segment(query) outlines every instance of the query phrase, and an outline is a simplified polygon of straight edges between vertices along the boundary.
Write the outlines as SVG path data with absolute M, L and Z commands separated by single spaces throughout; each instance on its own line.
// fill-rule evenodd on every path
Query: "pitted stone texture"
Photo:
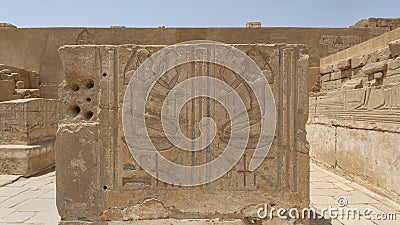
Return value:
M 308 112 L 307 89 L 308 57 L 306 48 L 301 45 L 238 44 L 233 46 L 250 56 L 257 64 L 271 85 L 277 107 L 277 112 L 284 112 L 276 118 L 277 127 L 274 142 L 268 155 L 259 168 L 252 172 L 247 170 L 252 151 L 248 150 L 233 169 L 221 178 L 206 185 L 194 187 L 180 187 L 164 183 L 148 175 L 133 159 L 127 147 L 122 130 L 121 111 L 126 86 L 131 77 L 144 60 L 166 46 L 142 45 L 102 46 L 66 46 L 59 49 L 65 72 L 65 79 L 60 88 L 60 122 L 56 140 L 57 194 L 57 205 L 64 224 L 71 224 L 82 218 L 93 221 L 118 220 L 128 219 L 133 221 L 149 218 L 205 218 L 242 219 L 247 209 L 267 201 L 283 207 L 296 206 L 308 206 L 308 168 L 309 164 L 308 149 L 304 127 Z M 159 130 L 157 116 L 160 111 L 162 96 L 179 81 L 208 71 L 205 64 L 195 63 L 178 66 L 165 74 L 150 93 L 148 104 L 149 115 L 155 115 L 147 120 L 147 129 L 155 145 L 163 155 L 173 161 L 184 165 L 193 163 L 191 154 L 172 147 Z M 238 89 L 248 99 L 247 104 L 253 101 L 248 89 L 238 81 L 235 74 L 226 69 L 211 65 L 209 70 L 216 76 L 224 75 L 227 83 Z M 217 127 L 221 125 L 225 112 L 221 106 L 212 101 L 210 112 L 212 117 L 217 118 Z M 215 154 L 223 149 L 224 143 L 218 140 L 210 145 Z M 192 103 L 196 109 L 207 109 L 206 100 Z M 205 163 L 206 157 L 201 153 L 196 153 L 195 163 Z M 192 109 L 183 112 L 182 119 L 192 118 Z M 184 130 L 191 131 L 195 124 L 183 123 Z M 198 113 L 195 117 L 196 121 L 207 114 Z M 255 126 L 252 135 L 257 136 L 257 126 Z M 146 204 L 155 205 L 154 209 L 149 209 Z M 191 68 L 197 68 L 195 73 Z

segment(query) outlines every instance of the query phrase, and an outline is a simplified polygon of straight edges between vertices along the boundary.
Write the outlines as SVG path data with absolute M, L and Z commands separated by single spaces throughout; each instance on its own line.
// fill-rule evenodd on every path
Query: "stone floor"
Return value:
M 16 176 L 0 175 L 0 225 L 23 224 L 47 224 L 52 225 L 57 224 L 60 219 L 55 204 L 55 171 L 49 171 L 27 179 Z M 358 185 L 333 174 L 313 164 L 311 165 L 311 207 L 313 207 L 318 211 L 331 205 L 333 207 L 339 207 L 337 201 L 338 197 L 345 197 L 348 203 L 347 207 L 363 209 L 369 207 L 372 211 L 371 216 L 371 220 L 361 218 L 361 220 L 348 220 L 339 218 L 338 220 L 326 221 L 320 221 L 319 224 L 346 225 L 360 224 L 361 225 L 385 225 L 387 224 L 400 225 L 400 206 L 395 204 L 388 199 L 373 193 Z M 397 221 L 379 220 L 374 220 L 375 216 L 380 213 L 396 213 Z
M 337 208 L 352 208 L 352 209 L 356 208 L 362 211 L 367 208 L 371 209 L 370 219 L 361 218 L 360 220 L 346 219 L 347 215 L 331 221 L 331 223 L 323 223 L 321 224 L 344 225 L 390 225 L 400 225 L 400 206 L 390 201 L 389 199 L 376 194 L 355 183 L 338 176 L 314 164 L 311 164 L 310 183 L 310 198 L 311 206 L 320 212 L 323 208 L 327 208 L 330 206 Z M 396 220 L 377 220 L 381 218 L 388 217 L 390 213 L 394 213 L 396 217 Z M 338 200 L 340 204 L 344 204 L 346 206 L 339 207 Z
M 53 225 L 57 224 L 60 218 L 55 205 L 55 171 L 50 171 L 27 179 L 20 178 L 13 176 L 8 176 L 0 175 L 0 184 L 7 185 L 0 187 L 0 225 L 23 224 L 40 224 Z M 16 182 L 15 179 L 19 179 Z

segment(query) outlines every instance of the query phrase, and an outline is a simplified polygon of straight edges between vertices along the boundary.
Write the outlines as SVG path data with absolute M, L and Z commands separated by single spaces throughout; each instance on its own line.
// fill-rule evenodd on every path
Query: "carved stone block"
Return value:
M 138 220 L 167 218 L 179 221 L 196 218 L 216 218 L 238 220 L 239 224 L 248 222 L 257 217 L 256 212 L 260 204 L 267 202 L 283 207 L 309 207 L 309 159 L 305 128 L 308 112 L 308 92 L 307 88 L 308 60 L 307 49 L 301 45 L 238 44 L 233 46 L 247 55 L 258 65 L 271 87 L 276 108 L 276 128 L 272 146 L 260 167 L 253 171 L 249 171 L 249 162 L 253 155 L 254 142 L 259 134 L 258 122 L 251 125 L 249 142 L 243 155 L 235 166 L 227 174 L 216 180 L 200 186 L 188 187 L 166 183 L 151 176 L 136 162 L 128 148 L 122 122 L 122 107 L 128 82 L 145 60 L 166 46 L 159 45 L 83 46 L 65 46 L 59 49 L 60 56 L 65 72 L 65 78 L 60 88 L 60 121 L 56 139 L 57 197 L 58 211 L 62 218 L 61 224 L 75 224 L 80 221 L 103 221 L 104 225 L 111 221 Z M 200 98 L 189 101 L 180 113 L 180 128 L 187 137 L 200 133 L 196 124 L 203 118 L 208 116 L 216 121 L 217 135 L 209 148 L 189 152 L 183 151 L 175 146 L 166 138 L 159 118 L 163 99 L 172 88 L 190 78 L 200 76 L 213 76 L 229 84 L 245 100 L 245 105 L 251 118 L 257 121 L 258 111 L 254 110 L 256 102 L 250 89 L 230 69 L 216 65 L 198 62 L 190 62 L 172 68 L 159 79 L 149 93 L 149 97 L 146 103 L 146 127 L 137 127 L 136 132 L 148 132 L 155 147 L 164 157 L 179 164 L 193 166 L 200 165 L 208 162 L 220 154 L 226 144 L 226 123 L 229 119 L 224 108 L 218 102 Z M 198 54 L 212 55 L 215 53 L 198 49 Z M 167 66 L 161 61 L 156 66 Z M 300 219 L 297 224 L 305 224 Z M 271 224 L 271 220 L 264 223 Z

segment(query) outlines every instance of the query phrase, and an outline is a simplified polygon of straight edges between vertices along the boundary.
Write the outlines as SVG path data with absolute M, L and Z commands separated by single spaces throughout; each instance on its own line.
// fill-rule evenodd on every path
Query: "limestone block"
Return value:
M 45 141 L 54 140 L 57 127 L 57 103 L 55 100 L 35 98 L 28 99 L 21 99 L 3 102 L 0 102 L 0 144 L 33 144 Z
M 38 89 L 16 89 L 16 93 L 22 98 L 39 98 L 40 96 L 40 90 Z
M 393 84 L 400 83 L 400 74 L 394 74 L 396 75 L 392 75 L 384 78 L 383 80 L 383 84 L 387 85 L 389 84 Z
M 369 57 L 369 55 L 367 54 L 365 55 L 360 56 L 356 56 L 352 58 L 351 59 L 351 68 L 354 68 L 352 69 L 366 65 L 367 61 Z
M 382 72 L 376 72 L 378 73 L 374 73 L 373 76 L 374 79 L 382 79 L 384 75 L 383 74 Z
M 388 132 L 376 131 L 357 129 L 350 129 L 343 127 L 338 127 L 336 135 L 337 153 L 336 155 L 338 166 L 351 175 L 361 175 L 363 179 L 367 180 L 377 187 L 379 187 L 385 190 L 391 190 L 400 193 L 400 188 L 398 184 L 399 180 L 398 172 L 400 168 L 400 164 L 395 161 L 400 157 L 399 134 Z M 357 160 L 351 160 L 356 156 L 357 156 Z M 377 141 L 366 141 L 371 139 Z M 385 173 L 385 177 L 381 175 Z M 380 150 L 385 149 L 385 151 Z
M 356 67 L 358 68 L 353 68 L 352 71 L 351 78 L 361 78 L 366 75 L 364 73 L 362 70 L 362 67 Z
M 53 166 L 54 166 L 55 151 L 54 146 L 54 141 L 50 141 L 34 145 L 4 145 L 0 144 L 0 174 L 14 174 L 18 175 L 29 176 L 33 175 Z
M 330 80 L 336 80 L 344 78 L 347 78 L 351 77 L 352 73 L 352 71 L 350 70 L 341 70 L 339 71 L 338 71 L 331 73 Z
M 389 59 L 391 55 L 391 51 L 390 51 L 389 47 L 384 47 L 386 48 L 383 48 L 370 52 L 369 55 L 367 62 L 367 64 L 372 63 L 383 61 Z
M 306 125 L 307 133 L 307 140 L 309 140 L 310 146 L 310 155 L 312 159 L 323 163 L 326 165 L 333 167 L 336 165 L 336 157 L 334 153 L 336 152 L 336 145 L 335 141 L 336 131 L 336 127 L 332 126 L 323 125 L 315 124 L 310 124 L 310 123 Z
M 246 28 L 261 28 L 261 22 L 247 22 L 246 24 Z
M 362 68 L 364 69 L 362 69 L 365 74 L 368 75 L 378 72 L 385 71 L 387 67 L 387 62 L 385 62 L 381 61 L 383 62 L 379 62 L 368 64 L 367 65 Z
M 325 74 L 333 72 L 333 65 L 331 64 L 326 65 L 325 67 L 321 67 L 320 70 L 321 74 Z
M 11 80 L 0 80 L 0 101 L 3 101 L 11 99 L 11 96 L 15 94 L 15 82 Z
M 343 83 L 345 84 L 342 85 L 342 89 L 345 90 L 349 90 L 361 88 L 363 87 L 362 80 L 362 78 L 353 78 L 355 79 L 351 79 Z
M 39 78 L 38 74 L 34 71 L 30 72 L 29 73 L 29 88 L 32 89 L 38 89 L 39 87 Z
M 15 85 L 16 87 L 16 89 L 24 89 L 25 85 L 24 87 L 24 81 L 17 81 Z
M 0 72 L 0 80 L 9 80 L 15 82 L 15 76 L 10 74 L 7 74 L 3 72 Z
M 254 60 L 264 75 L 274 79 L 270 83 L 279 114 L 275 119 L 277 128 L 272 146 L 261 166 L 252 172 L 248 170 L 249 162 L 254 153 L 251 149 L 259 133 L 257 122 L 251 126 L 251 135 L 249 147 L 232 170 L 220 178 L 206 185 L 191 187 L 184 187 L 167 183 L 153 177 L 141 168 L 128 149 L 122 126 L 122 108 L 127 78 L 134 74 L 143 61 L 166 46 L 146 45 L 97 46 L 96 45 L 66 46 L 59 49 L 60 56 L 65 72 L 65 78 L 59 89 L 60 97 L 60 120 L 56 141 L 57 193 L 57 203 L 58 211 L 62 218 L 61 224 L 71 224 L 89 221 L 112 224 L 125 219 L 130 223 L 147 223 L 147 217 L 156 223 L 160 221 L 216 218 L 238 220 L 240 224 L 248 213 L 257 210 L 256 206 L 265 202 L 272 202 L 281 207 L 307 207 L 309 203 L 309 160 L 305 126 L 308 115 L 308 58 L 306 46 L 300 45 L 238 44 L 232 45 Z M 207 74 L 207 67 L 244 97 L 251 116 L 259 114 L 254 109 L 256 102 L 246 86 L 232 71 L 224 70 L 218 65 L 210 66 L 198 63 L 180 65 L 165 74 L 149 93 L 145 115 L 149 116 L 145 127 L 137 127 L 139 133 L 146 129 L 155 147 L 168 159 L 180 164 L 191 166 L 208 162 L 206 148 L 195 153 L 184 151 L 171 145 L 161 130 L 160 115 L 163 98 L 177 84 L 191 77 Z M 209 108 L 210 116 L 214 118 L 219 132 L 215 142 L 209 145 L 214 157 L 223 151 L 227 137 L 222 128 L 229 119 L 224 108 L 215 102 L 199 101 L 189 105 L 204 113 L 194 114 L 192 108 L 183 110 L 181 118 L 183 132 L 198 132 L 195 125 Z M 266 225 L 278 224 L 283 221 L 265 221 Z M 199 53 L 205 49 L 199 49 Z
M 330 79 L 331 73 L 326 73 L 328 74 L 322 74 L 321 77 L 321 81 L 324 82 L 331 80 Z
M 335 63 L 334 66 L 333 65 L 335 71 L 340 70 L 346 70 L 350 68 L 351 68 L 351 59 L 343 59 L 345 60 L 340 60 Z M 335 69 L 336 68 L 338 69 Z
M 394 58 L 398 56 L 400 56 L 400 39 L 398 40 L 397 40 L 389 42 L 389 46 L 391 54 L 392 57 Z

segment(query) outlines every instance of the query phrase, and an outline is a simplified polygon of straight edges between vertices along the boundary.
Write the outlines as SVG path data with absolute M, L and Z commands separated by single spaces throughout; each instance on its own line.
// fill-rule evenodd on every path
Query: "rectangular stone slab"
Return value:
M 272 89 L 276 106 L 276 127 L 275 136 L 271 149 L 262 164 L 254 171 L 248 171 L 248 164 L 252 156 L 251 145 L 234 168 L 222 177 L 208 184 L 194 187 L 184 187 L 167 184 L 154 178 L 141 169 L 128 150 L 124 137 L 121 118 L 125 89 L 132 76 L 144 59 L 166 47 L 161 45 L 139 45 L 101 46 L 91 45 L 65 46 L 58 49 L 65 71 L 65 78 L 59 89 L 60 101 L 60 121 L 56 139 L 57 201 L 58 211 L 62 218 L 62 224 L 73 224 L 77 221 L 105 221 L 118 221 L 175 218 L 176 219 L 213 218 L 249 220 L 256 218 L 256 210 L 265 203 L 274 204 L 278 207 L 309 207 L 309 165 L 308 146 L 305 136 L 305 124 L 308 114 L 308 92 L 307 88 L 308 64 L 307 48 L 301 45 L 274 44 L 239 44 L 234 46 L 251 57 L 262 70 Z M 223 109 L 217 103 L 211 103 L 205 111 L 206 101 L 198 100 L 182 113 L 183 132 L 199 133 L 194 129 L 206 110 L 217 121 L 217 126 L 225 119 Z M 194 162 L 191 153 L 181 153 L 169 145 L 162 133 L 157 131 L 157 122 L 149 121 L 148 130 L 157 149 L 161 149 L 164 156 L 178 161 L 183 164 L 195 165 L 203 163 L 207 160 L 201 151 L 196 153 Z M 208 66 L 194 63 L 180 66 L 176 73 L 179 78 L 202 75 Z M 153 98 L 148 104 L 149 110 L 156 113 L 160 111 L 159 99 Z M 210 147 L 213 152 L 220 152 L 224 142 L 213 142 Z M 163 93 L 161 87 L 156 87 L 154 96 Z M 239 85 L 237 91 L 249 91 Z M 257 136 L 257 129 L 251 130 L 251 135 Z M 173 79 L 166 73 L 167 79 Z M 306 221 L 298 221 L 300 225 Z

